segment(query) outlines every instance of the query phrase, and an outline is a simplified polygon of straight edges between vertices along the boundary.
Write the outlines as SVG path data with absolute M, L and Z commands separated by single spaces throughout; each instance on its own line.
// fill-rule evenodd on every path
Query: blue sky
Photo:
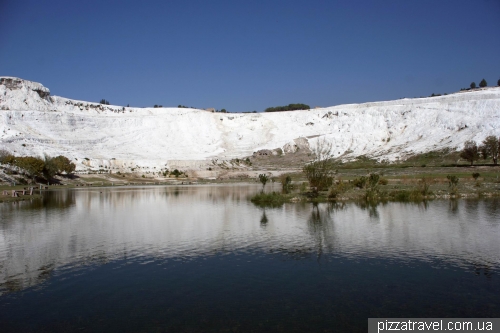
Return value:
M 0 75 L 14 76 L 43 83 L 55 95 L 96 102 L 104 98 L 117 105 L 144 106 L 176 106 L 180 104 L 202 108 L 225 108 L 231 112 L 261 110 L 267 107 L 295 103 L 323 106 L 425 96 L 435 93 L 451 93 L 485 78 L 490 86 L 496 85 L 500 75 L 500 0 L 468 1 L 452 0 L 308 1 L 241 0 L 169 1 L 44 1 L 2 0 L 0 4 Z

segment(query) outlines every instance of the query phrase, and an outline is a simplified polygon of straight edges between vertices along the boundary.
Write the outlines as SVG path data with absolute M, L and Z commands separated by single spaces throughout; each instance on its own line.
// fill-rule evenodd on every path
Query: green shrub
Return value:
M 251 202 L 259 206 L 264 207 L 276 207 L 280 206 L 284 203 L 286 202 L 286 197 L 281 194 L 276 192 L 268 193 L 261 192 L 257 194 L 250 198 Z
M 171 173 L 170 171 L 170 175 L 172 175 L 176 177 L 177 178 L 181 175 L 182 175 L 183 172 L 179 171 L 178 169 L 174 169 Z
M 391 195 L 395 200 L 402 201 L 409 201 L 411 197 L 411 192 L 408 190 L 401 190 L 397 191 L 393 191 L 391 194 Z
M 369 185 L 371 188 L 375 188 L 378 185 L 380 177 L 378 174 L 374 173 L 373 173 L 369 175 L 368 180 Z
M 450 194 L 453 195 L 458 195 L 458 186 L 459 178 L 456 176 L 452 175 L 448 175 L 447 178 L 449 181 Z
M 361 189 L 364 188 L 367 182 L 367 178 L 364 176 L 362 176 L 353 180 L 353 185 Z
M 374 188 L 370 187 L 366 189 L 365 196 L 365 200 L 372 201 L 380 198 L 380 193 L 378 189 L 379 188 Z
M 291 179 L 290 175 L 286 174 L 281 174 L 283 175 L 280 175 L 279 179 L 282 185 L 282 189 L 284 192 L 288 192 L 289 191 L 291 187 L 291 183 L 292 179 Z
M 344 182 L 340 179 L 330 187 L 328 194 L 328 198 L 333 199 L 337 198 L 340 195 L 346 192 L 349 188 L 349 184 Z
M 457 176 L 453 175 L 447 175 L 447 178 L 449 182 L 449 187 L 456 186 L 458 185 L 459 179 Z
M 417 192 L 421 194 L 423 196 L 427 196 L 433 193 L 430 190 L 430 185 L 428 181 L 424 178 L 422 178 L 418 183 L 417 188 Z

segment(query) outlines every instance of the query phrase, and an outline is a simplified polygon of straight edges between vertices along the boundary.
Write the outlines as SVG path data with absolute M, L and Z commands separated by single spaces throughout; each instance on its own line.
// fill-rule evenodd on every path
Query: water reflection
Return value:
M 366 210 L 371 218 L 378 220 L 379 218 L 378 206 L 384 204 L 384 202 L 370 201 L 358 201 L 357 200 L 356 205 L 363 210 Z
M 456 199 L 450 199 L 449 202 L 449 209 L 448 209 L 451 214 L 454 215 L 458 213 L 459 201 Z
M 0 205 L 0 292 L 21 290 L 27 287 L 41 284 L 54 274 L 76 270 L 89 264 L 101 264 L 120 259 L 139 262 L 152 260 L 183 259 L 235 252 L 261 253 L 282 253 L 284 257 L 296 260 L 314 257 L 320 265 L 326 254 L 348 258 L 390 258 L 405 261 L 416 259 L 426 261 L 440 260 L 462 267 L 470 268 L 472 272 L 488 277 L 500 266 L 500 212 L 498 199 L 476 201 L 462 200 L 438 201 L 414 204 L 388 203 L 377 205 L 370 203 L 306 203 L 286 204 L 279 208 L 262 209 L 248 202 L 247 197 L 261 189 L 258 185 L 238 186 L 197 186 L 84 189 L 47 192 L 42 201 Z
M 263 209 L 262 216 L 260 220 L 260 222 L 261 226 L 265 227 L 269 221 L 268 220 L 265 210 L 266 209 Z

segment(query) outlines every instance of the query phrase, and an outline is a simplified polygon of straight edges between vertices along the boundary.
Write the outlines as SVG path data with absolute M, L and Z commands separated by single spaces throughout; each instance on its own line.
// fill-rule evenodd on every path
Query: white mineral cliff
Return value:
M 235 113 L 223 114 L 194 109 L 176 108 L 133 108 L 73 100 L 50 95 L 50 91 L 41 84 L 12 77 L 0 77 L 0 147 L 18 155 L 64 155 L 72 159 L 80 171 L 105 165 L 124 170 L 137 166 L 149 168 L 180 167 L 193 169 L 204 168 L 214 159 L 220 160 L 245 157 L 258 150 L 284 148 L 285 153 L 293 149 L 295 139 L 307 140 L 311 146 L 324 139 L 333 143 L 335 157 L 352 158 L 362 155 L 391 160 L 418 153 L 447 148 L 460 149 L 466 140 L 482 141 L 488 135 L 500 136 L 500 87 L 486 88 L 444 96 L 336 106 L 312 110 L 247 114 Z

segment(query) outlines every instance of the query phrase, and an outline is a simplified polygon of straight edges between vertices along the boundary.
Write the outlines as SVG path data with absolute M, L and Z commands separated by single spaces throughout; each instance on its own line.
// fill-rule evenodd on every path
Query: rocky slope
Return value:
M 384 159 L 393 160 L 417 153 L 446 148 L 460 149 L 466 140 L 482 141 L 488 135 L 500 135 L 500 88 L 496 87 L 457 93 L 445 96 L 336 106 L 311 110 L 269 113 L 245 114 L 233 113 L 225 114 L 193 109 L 165 108 L 133 108 L 73 100 L 51 95 L 49 89 L 38 83 L 10 77 L 0 77 L 0 144 L 2 148 L 18 155 L 64 155 L 72 159 L 80 171 L 106 166 L 116 170 L 128 170 L 132 168 L 159 169 L 167 168 L 204 169 L 215 160 L 219 161 L 248 156 L 259 150 L 281 148 L 285 154 L 293 154 L 298 147 L 314 146 L 320 140 L 332 141 L 335 157 L 352 158 L 363 155 Z

